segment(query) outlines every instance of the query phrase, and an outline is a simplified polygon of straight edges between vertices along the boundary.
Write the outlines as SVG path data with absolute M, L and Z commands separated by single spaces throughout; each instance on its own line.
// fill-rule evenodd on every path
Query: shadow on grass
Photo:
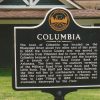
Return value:
M 0 76 L 11 76 L 12 74 L 12 69 L 10 68 L 0 68 Z

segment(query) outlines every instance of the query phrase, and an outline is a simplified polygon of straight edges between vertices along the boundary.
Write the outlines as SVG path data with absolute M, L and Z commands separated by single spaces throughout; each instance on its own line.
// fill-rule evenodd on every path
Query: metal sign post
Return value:
M 76 89 L 54 89 L 46 90 L 47 89 L 41 91 L 44 92 L 52 94 L 54 96 L 54 100 L 66 100 L 64 99 L 65 95 L 66 95 L 71 92 L 74 92 L 78 90 Z

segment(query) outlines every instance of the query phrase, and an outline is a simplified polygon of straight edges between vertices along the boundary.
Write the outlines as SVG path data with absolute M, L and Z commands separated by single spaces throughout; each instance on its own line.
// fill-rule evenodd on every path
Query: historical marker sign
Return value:
M 14 81 L 14 88 L 17 89 L 33 89 L 52 88 L 70 88 L 77 87 L 75 88 L 88 87 L 100 87 L 100 28 L 98 27 L 91 28 L 89 27 L 83 27 L 78 25 L 73 18 L 71 14 L 68 10 L 61 8 L 57 8 L 50 10 L 47 15 L 42 24 L 39 25 L 34 27 L 15 27 L 14 30 L 14 50 L 15 56 Z

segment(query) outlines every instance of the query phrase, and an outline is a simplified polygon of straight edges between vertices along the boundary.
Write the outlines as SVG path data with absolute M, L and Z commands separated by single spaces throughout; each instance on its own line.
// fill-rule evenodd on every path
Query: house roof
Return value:
M 75 18 L 100 18 L 100 10 L 90 9 L 86 9 L 88 10 L 71 10 L 72 13 Z
M 7 0 L 5 0 L 1 3 L 0 4 L 0 9 L 5 8 L 5 9 L 8 8 L 18 8 L 16 9 L 21 8 L 36 8 L 37 5 L 37 8 L 42 8 L 40 7 L 44 8 L 43 7 L 47 8 L 51 8 L 55 6 L 60 6 L 69 8 L 82 9 L 82 7 L 78 4 L 77 3 L 70 0 L 35 0 L 36 1 L 33 0 L 34 2 L 32 3 L 31 1 L 29 4 L 29 0 L 28 1 L 26 0 L 9 0 L 11 1 Z M 38 2 L 34 4 L 35 1 Z M 34 5 L 36 6 L 33 6 Z M 64 6 L 65 5 L 67 6 Z
M 100 0 L 71 0 L 75 2 L 86 9 L 100 9 Z
M 37 8 L 39 9 L 23 9 L 25 8 L 21 9 L 22 8 L 16 9 L 12 9 L 8 8 L 10 9 L 0 9 L 0 18 L 4 18 L 2 19 L 7 18 L 44 18 L 44 17 L 49 9 L 50 8 L 41 9 Z M 70 11 L 71 11 L 73 16 L 75 17 L 73 18 L 100 18 L 100 10 L 94 9 L 70 9 Z M 71 3 L 72 3 L 76 6 L 81 7 L 74 3 L 76 2 L 80 3 L 78 2 L 80 1 L 84 2 L 84 4 L 90 4 L 90 2 L 94 1 L 94 0 L 89 1 L 91 0 L 66 0 Z M 100 0 L 95 0 L 95 1 L 99 1 L 100 3 Z M 67 1 L 65 0 L 59 0 L 62 1 Z M 88 1 L 89 3 L 87 3 Z
M 0 18 L 4 18 L 2 19 L 7 18 L 44 18 L 44 17 L 49 9 L 33 9 L 35 10 L 31 9 L 12 9 L 6 10 L 8 9 L 3 9 L 1 10 L 0 11 Z M 92 17 L 96 18 L 100 18 L 100 10 L 86 9 L 88 10 L 70 10 L 72 14 L 74 17 L 75 18 L 94 18 Z
M 72 5 L 76 8 L 78 9 L 82 9 L 83 7 L 78 4 L 79 3 L 72 1 L 74 0 L 58 0 L 61 2 L 66 5 L 68 3 Z

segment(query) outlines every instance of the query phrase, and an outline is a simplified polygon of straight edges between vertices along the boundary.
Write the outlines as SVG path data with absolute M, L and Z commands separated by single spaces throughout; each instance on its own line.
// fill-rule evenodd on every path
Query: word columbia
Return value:
M 81 40 L 81 38 L 79 34 L 38 34 L 37 37 L 38 40 Z

